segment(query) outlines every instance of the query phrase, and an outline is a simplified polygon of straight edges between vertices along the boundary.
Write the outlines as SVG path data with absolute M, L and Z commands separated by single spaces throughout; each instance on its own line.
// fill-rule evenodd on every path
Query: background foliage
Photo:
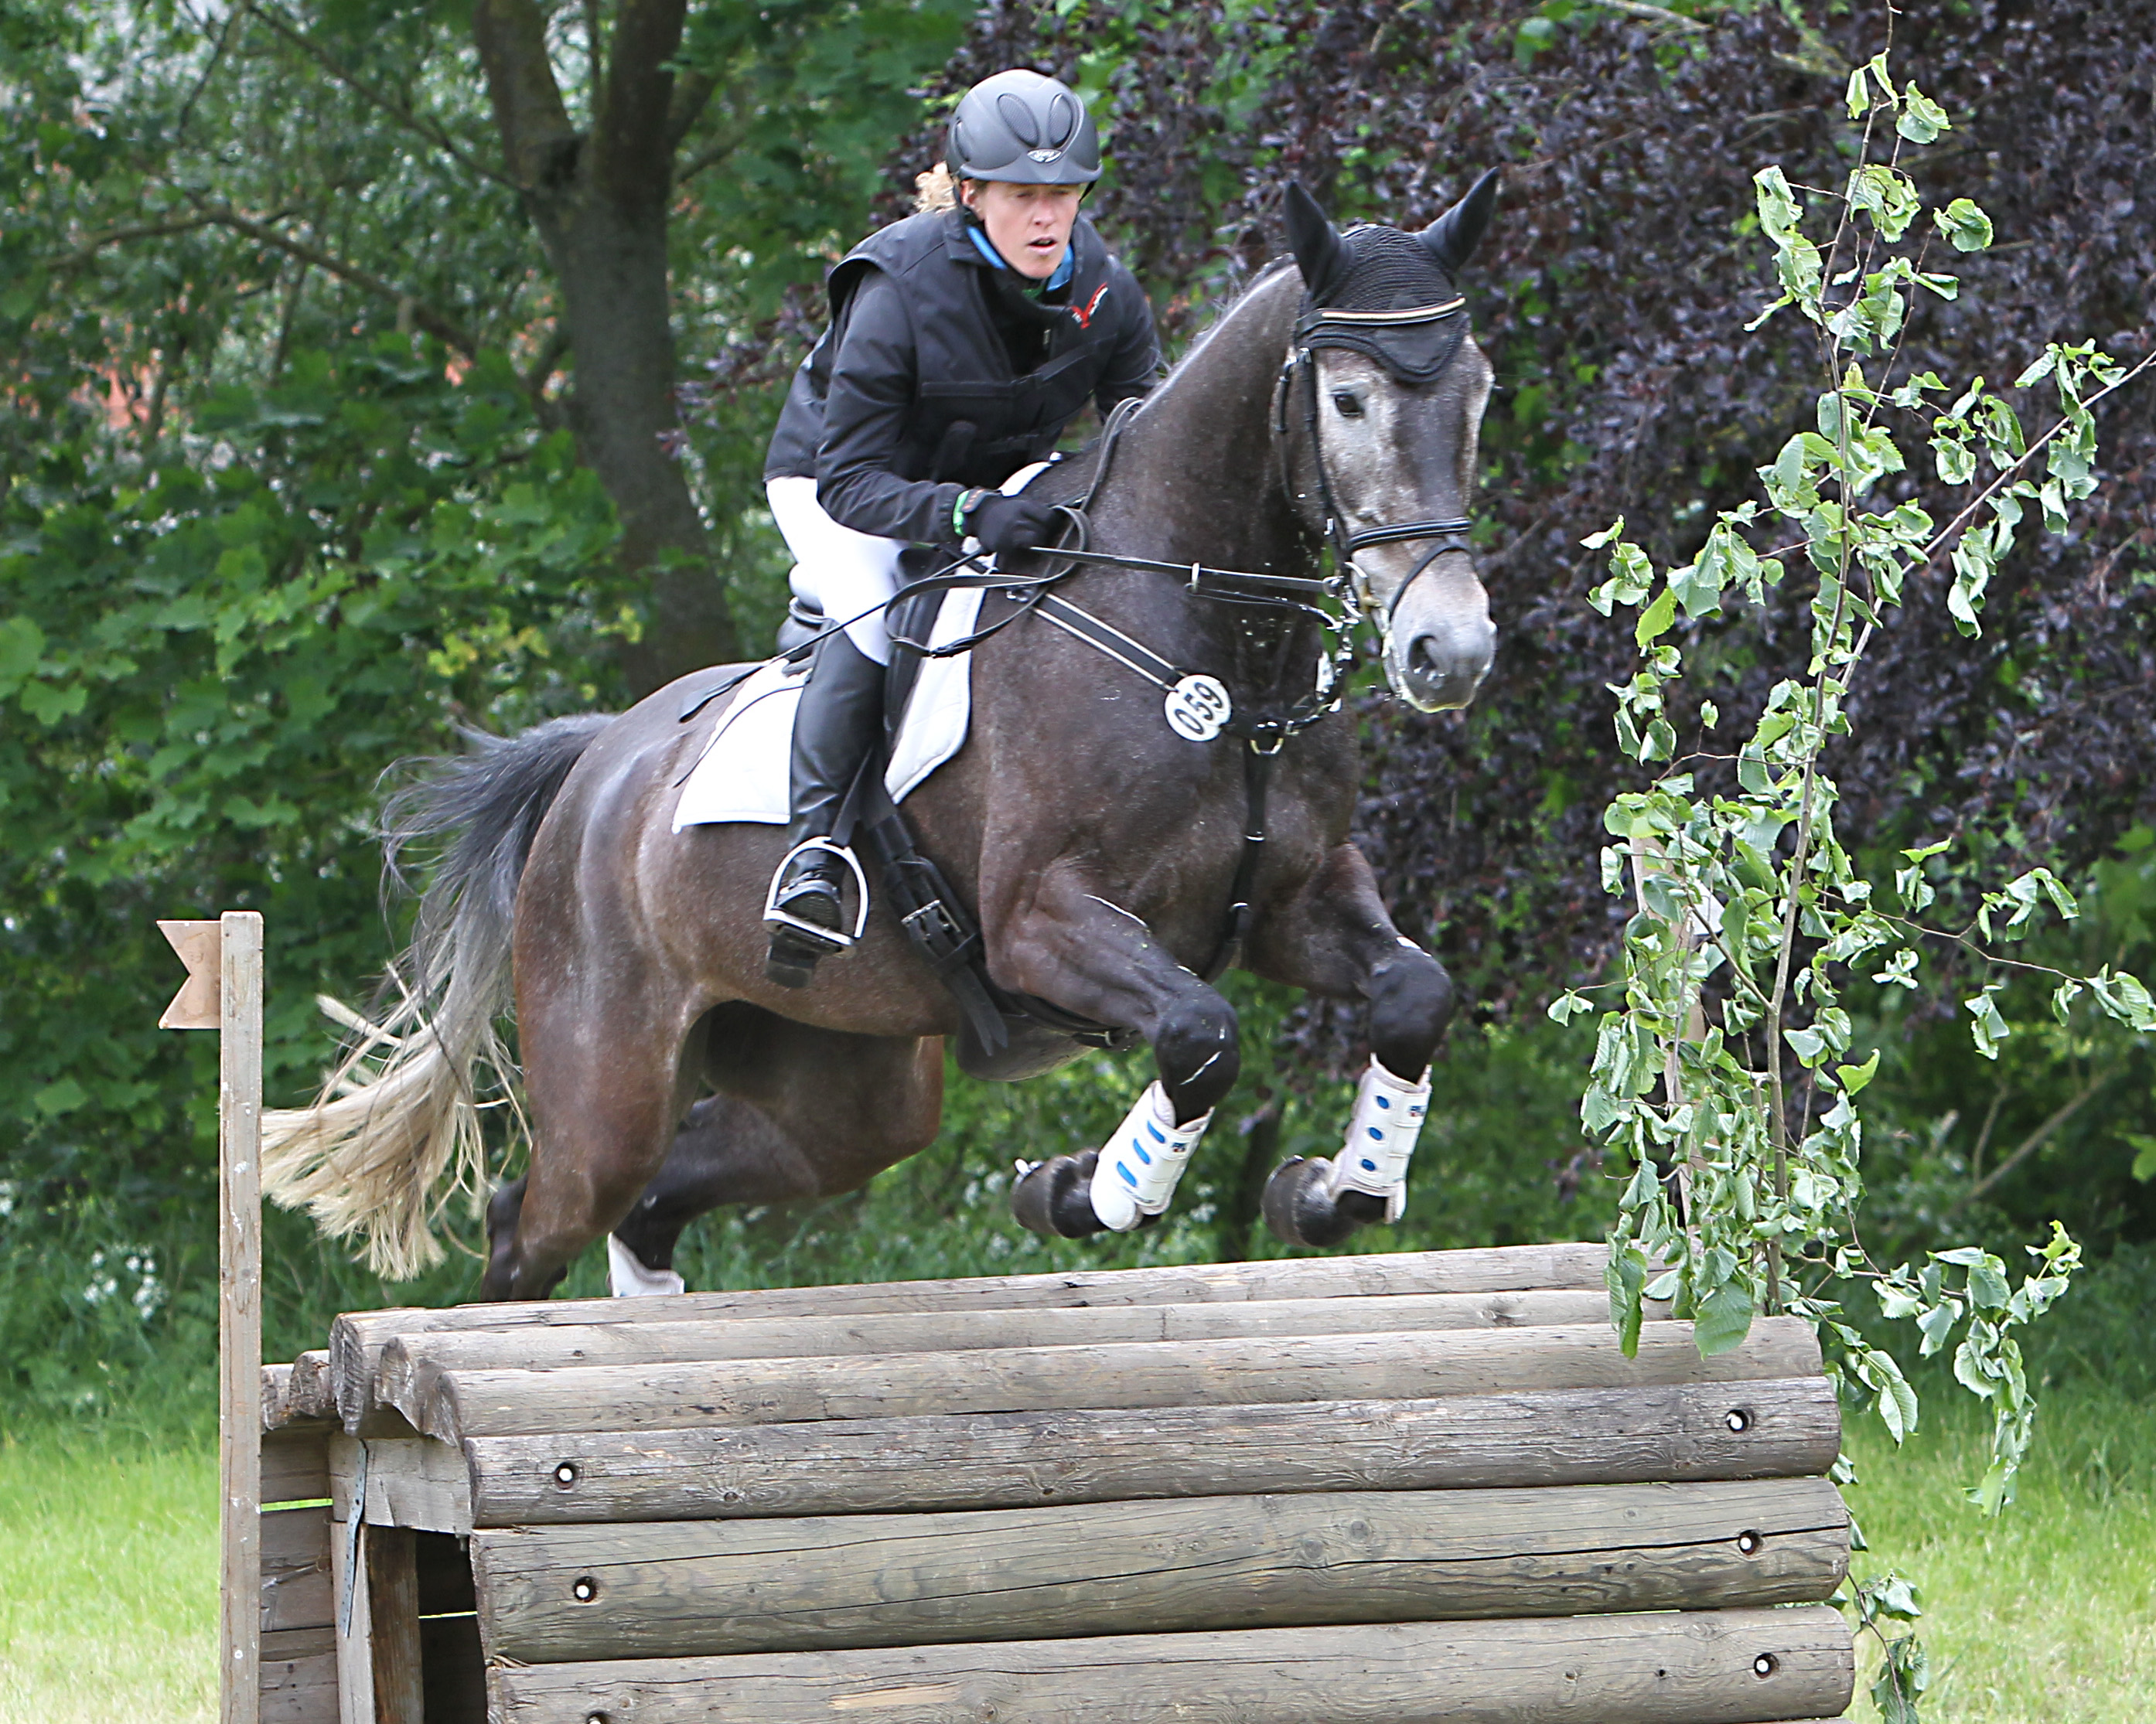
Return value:
M 207 1358 L 210 1045 L 149 1028 L 177 977 L 149 921 L 251 905 L 269 918 L 273 1085 L 295 1100 L 328 1052 L 312 993 L 352 993 L 393 945 L 365 830 L 376 775 L 472 721 L 495 729 L 623 699 L 648 592 L 615 558 L 616 506 L 578 455 L 552 280 L 516 194 L 470 168 L 490 147 L 485 90 L 459 10 L 356 0 L 202 12 L 0 0 L 0 1367 L 43 1405 L 103 1406 L 164 1362 Z M 1484 525 L 1501 658 L 1473 712 L 1433 721 L 1372 699 L 1363 835 L 1409 931 L 1433 939 L 1475 1003 L 1446 1054 L 1409 1223 L 1375 1244 L 1468 1244 L 1601 1233 L 1614 1199 L 1571 1112 L 1587 1049 L 1533 1009 L 1556 988 L 1602 975 L 1616 926 L 1595 874 L 1599 811 L 1630 770 L 1608 746 L 1609 685 L 1628 674 L 1632 642 L 1584 603 L 1596 572 L 1577 541 L 1622 512 L 1659 562 L 1681 562 L 1809 403 L 1810 352 L 1794 330 L 1742 331 L 1763 285 L 1744 239 L 1756 167 L 1838 184 L 1854 139 L 1838 99 L 1848 68 L 1881 46 L 1871 8 L 1686 4 L 1665 18 L 1562 0 L 1502 15 L 1461 3 L 834 3 L 689 9 L 681 58 L 723 88 L 667 207 L 680 373 L 695 398 L 675 439 L 743 639 L 768 637 L 783 571 L 755 480 L 778 387 L 814 331 L 819 272 L 935 160 L 938 105 L 978 74 L 1020 61 L 1072 78 L 1099 106 L 1113 158 L 1096 213 L 1152 290 L 1171 341 L 1186 339 L 1276 245 L 1279 187 L 1300 175 L 1342 216 L 1426 223 L 1487 162 L 1507 167 L 1502 215 L 1468 286 L 1500 382 L 1486 433 Z M 2061 967 L 2149 963 L 2156 867 L 2148 753 L 2156 418 L 2144 394 L 2106 414 L 2104 488 L 2075 536 L 2040 539 L 1994 583 L 1984 641 L 1962 642 L 1937 590 L 1912 592 L 1837 777 L 1849 839 L 1874 852 L 1953 835 L 1987 878 L 2047 862 L 2083 896 Z M 1897 59 L 1970 124 L 1932 155 L 1932 187 L 1982 202 L 2000 235 L 1915 357 L 1949 374 L 2087 329 L 2129 362 L 2144 351 L 2156 254 L 2148 136 L 2156 50 L 2133 5 L 1929 0 L 1901 14 Z M 1947 1002 L 1897 1003 L 1857 1027 L 1884 1049 L 1869 1176 L 1881 1255 L 1952 1227 L 2013 1254 L 2054 1214 L 2118 1265 L 2119 1310 L 2145 1311 L 2156 1190 L 2133 1175 L 2148 1147 L 2147 1049 L 2120 1033 L 2066 1038 L 2010 987 L 2005 1057 L 1980 1066 Z M 714 1219 L 696 1235 L 691 1278 L 819 1280 L 1119 1260 L 1020 1237 L 998 1184 L 1012 1156 L 1102 1131 L 1144 1075 L 1129 1062 L 1009 1092 L 957 1085 L 945 1142 L 862 1195 L 808 1210 Z M 1250 993 L 1247 1133 L 1216 1132 L 1171 1226 L 1122 1249 L 1201 1258 L 1250 1248 L 1248 1166 L 1337 1129 L 1358 1024 Z M 277 1217 L 271 1347 L 290 1356 L 340 1306 L 467 1296 L 469 1266 L 388 1293 Z M 1745 712 L 1804 651 L 1804 617 L 1774 598 L 1709 641 L 1681 635 L 1696 690 Z M 566 86 L 580 88 L 579 10 L 559 8 L 550 39 Z

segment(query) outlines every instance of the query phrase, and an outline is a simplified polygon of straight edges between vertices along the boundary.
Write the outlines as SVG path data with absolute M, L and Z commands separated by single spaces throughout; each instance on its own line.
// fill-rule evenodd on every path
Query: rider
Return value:
M 834 626 L 816 645 L 793 731 L 789 850 L 773 884 L 769 978 L 785 986 L 805 986 L 819 957 L 842 947 L 842 882 L 851 870 L 829 839 L 843 799 L 880 729 L 890 643 L 883 605 L 899 590 L 901 554 L 911 545 L 978 545 L 1006 558 L 1044 541 L 1055 518 L 1050 504 L 998 490 L 1020 468 L 1045 458 L 1090 398 L 1102 413 L 1152 388 L 1160 366 L 1148 301 L 1078 208 L 1101 170 L 1096 125 L 1075 93 L 1053 78 L 1013 69 L 977 84 L 959 103 L 949 128 L 946 162 L 921 179 L 916 213 L 865 239 L 829 273 L 830 326 L 798 369 L 769 449 L 765 473 L 772 514 L 797 561 L 791 584 Z

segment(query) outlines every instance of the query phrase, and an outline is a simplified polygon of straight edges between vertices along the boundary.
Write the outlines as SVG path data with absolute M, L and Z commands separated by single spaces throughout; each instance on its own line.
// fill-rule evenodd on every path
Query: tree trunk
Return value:
M 595 472 L 615 506 L 624 531 L 619 554 L 624 567 L 642 575 L 650 596 L 642 639 L 623 646 L 619 659 L 639 695 L 690 670 L 739 657 L 739 644 L 701 516 L 680 465 L 663 440 L 679 428 L 667 254 L 667 213 L 675 145 L 694 113 L 680 113 L 670 61 L 679 48 L 686 0 L 622 0 L 588 135 L 572 127 L 547 53 L 544 16 L 533 0 L 478 0 L 473 24 L 506 162 L 526 191 L 527 204 L 558 283 L 574 366 L 569 417 L 581 458 Z

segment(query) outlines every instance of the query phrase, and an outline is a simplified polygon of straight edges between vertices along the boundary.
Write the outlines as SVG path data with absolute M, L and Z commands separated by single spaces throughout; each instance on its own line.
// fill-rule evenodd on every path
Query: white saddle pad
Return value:
M 757 669 L 728 696 L 708 743 L 681 787 L 672 821 L 674 832 L 696 824 L 734 823 L 786 824 L 789 818 L 789 771 L 792 728 L 805 676 L 799 668 L 775 659 Z M 886 774 L 886 788 L 895 803 L 901 802 L 963 746 L 970 720 L 970 654 L 922 661 Z M 983 597 L 981 588 L 962 588 L 946 593 L 930 638 L 931 644 L 946 644 L 973 631 Z

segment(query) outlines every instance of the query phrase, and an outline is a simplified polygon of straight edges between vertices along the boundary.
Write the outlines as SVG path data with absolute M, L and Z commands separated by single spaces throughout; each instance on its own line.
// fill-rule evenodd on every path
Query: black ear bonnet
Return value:
M 1306 285 L 1296 335 L 1301 348 L 1346 348 L 1375 360 L 1397 381 L 1408 385 L 1430 382 L 1446 367 L 1467 331 L 1465 305 L 1453 278 L 1480 240 L 1493 203 L 1496 175 L 1495 169 L 1484 175 L 1460 203 L 1420 234 L 1377 225 L 1336 231 L 1301 183 L 1291 183 L 1286 199 L 1289 233 Z

